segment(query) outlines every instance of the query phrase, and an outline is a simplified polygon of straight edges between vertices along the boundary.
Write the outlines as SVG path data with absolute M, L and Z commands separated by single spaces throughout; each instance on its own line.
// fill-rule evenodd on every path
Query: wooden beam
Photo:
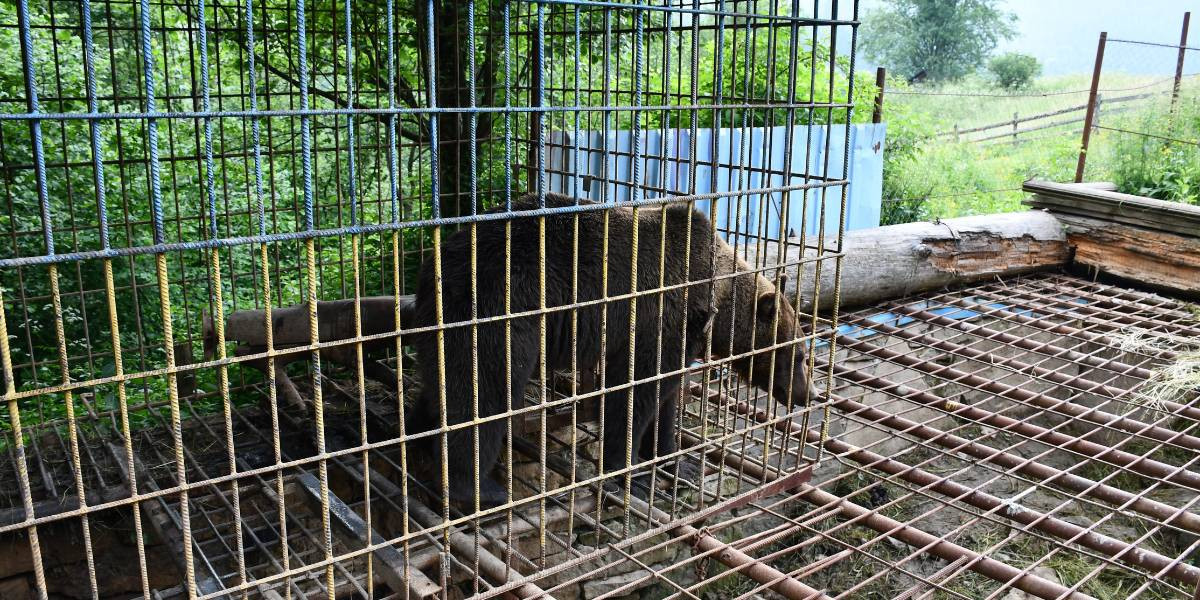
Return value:
M 138 504 L 147 514 L 150 525 L 159 539 L 171 549 L 172 555 L 180 569 L 180 574 L 186 578 L 186 573 L 189 567 L 193 567 L 195 589 L 190 591 L 197 595 L 214 595 L 225 588 L 213 566 L 193 539 L 193 565 L 188 565 L 185 556 L 184 536 L 181 529 L 180 514 L 169 506 L 165 495 Z M 141 484 L 141 491 L 158 492 L 157 484 L 137 455 L 134 456 L 134 472 L 130 474 L 123 448 L 115 442 L 108 442 L 107 447 L 130 490 L 134 476 Z M 229 598 L 228 594 L 214 597 Z M 184 581 L 185 589 L 188 582 Z
M 393 546 L 381 546 L 372 552 L 373 557 L 381 563 L 379 567 L 383 578 L 392 591 L 399 594 L 407 590 L 410 595 L 417 598 L 431 598 L 441 591 L 441 587 L 426 576 L 417 568 L 407 565 L 404 556 Z M 367 526 L 361 517 L 337 496 L 330 491 L 328 511 L 334 528 L 334 534 L 350 547 L 363 547 L 367 545 Z M 305 472 L 297 476 L 297 482 L 310 509 L 319 514 L 323 510 L 319 488 L 319 483 L 312 474 Z M 374 545 L 384 544 L 386 540 L 372 531 L 369 542 Z
M 276 349 L 307 345 L 311 342 L 307 303 L 285 307 L 274 308 L 271 315 L 273 342 Z M 354 299 L 317 302 L 318 324 L 318 336 L 321 343 L 354 338 Z M 265 310 L 241 310 L 226 315 L 225 339 L 249 347 L 266 347 Z M 395 320 L 396 299 L 391 295 L 359 298 L 360 321 L 364 337 L 396 332 Z M 210 314 L 205 314 L 203 320 L 206 361 L 214 355 L 216 339 Z M 410 328 L 414 305 L 414 296 L 400 296 L 401 325 Z M 391 347 L 395 338 L 383 337 L 363 342 L 365 352 Z M 352 343 L 323 349 L 323 355 L 354 354 Z
M 1051 215 L 1037 210 L 1017 213 L 956 218 L 932 223 L 914 223 L 847 232 L 841 247 L 843 255 L 840 300 L 843 307 L 868 305 L 879 301 L 965 283 L 1065 266 L 1071 257 L 1062 225 Z M 814 297 L 818 297 L 820 310 L 831 308 L 833 304 L 835 266 L 832 258 L 823 260 L 819 283 L 816 277 L 816 245 L 810 240 L 802 255 L 799 245 L 788 247 L 786 261 L 779 261 L 777 244 L 767 244 L 766 265 L 803 260 L 800 277 L 796 277 L 796 266 L 788 267 L 787 293 L 793 298 L 798 282 L 801 287 L 800 310 L 811 310 Z M 828 241 L 825 246 L 827 253 L 838 248 Z
M 1200 207 L 1178 202 L 1172 202 L 1121 193 L 1084 184 L 1063 184 L 1039 181 L 1029 181 L 1024 184 L 1023 190 L 1034 195 L 1025 202 L 1030 206 L 1048 210 L 1059 215 L 1074 215 L 1193 237 L 1200 235 Z
M 1102 220 L 1062 214 L 1059 218 L 1067 228 L 1068 242 L 1074 250 L 1074 263 L 1104 273 L 1136 282 L 1147 287 L 1189 297 L 1200 297 L 1200 236 L 1186 236 Z

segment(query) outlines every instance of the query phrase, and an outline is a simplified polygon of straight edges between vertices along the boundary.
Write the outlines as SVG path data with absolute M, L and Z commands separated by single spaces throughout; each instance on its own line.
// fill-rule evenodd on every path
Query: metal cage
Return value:
M 245 0 L 21 0 L 0 2 L 0 184 L 3 188 L 0 335 L 5 401 L 0 417 L 6 461 L 0 468 L 0 544 L 28 569 L 11 582 L 14 597 L 274 598 L 549 597 L 621 592 L 652 583 L 664 594 L 696 597 L 715 582 L 743 576 L 793 598 L 817 593 L 795 574 L 778 571 L 702 527 L 805 483 L 824 449 L 829 392 L 775 389 L 797 369 L 822 390 L 832 386 L 850 123 L 867 88 L 854 79 L 856 1 L 675 0 L 653 4 L 584 0 Z M 672 387 L 675 451 L 632 457 L 637 394 Z M 521 363 L 533 376 L 499 411 L 471 412 L 445 389 Z M 451 501 L 449 465 L 473 452 L 476 475 L 501 479 L 507 498 L 493 507 Z M 775 290 L 789 305 L 769 309 L 790 335 L 766 340 L 754 329 L 764 290 Z M 708 271 L 670 279 L 666 270 L 695 239 L 706 243 Z M 443 272 L 469 274 L 470 316 L 443 304 Z M 495 424 L 504 430 L 496 470 L 481 473 L 478 431 Z M 496 353 L 481 353 L 478 339 L 529 325 L 538 335 Z M 596 255 L 604 283 L 599 297 L 581 298 L 580 258 Z M 598 342 L 552 325 L 598 313 L 603 324 Z M 546 277 L 565 249 L 559 239 L 574 239 L 574 278 Z M 632 577 L 597 593 L 578 590 L 618 564 Z M 615 430 L 625 433 L 625 465 L 603 464 Z M 667 226 L 682 206 L 709 228 Z M 503 275 L 481 294 L 475 273 L 502 268 Z M 470 347 L 445 344 L 452 331 L 472 331 Z M 663 343 L 689 339 L 689 346 L 665 360 Z M 832 307 L 813 301 L 829 281 L 834 287 Z M 432 411 L 434 423 L 414 425 L 412 411 Z M 708 327 L 686 323 L 708 304 Z M 655 368 L 644 373 L 634 361 L 656 355 Z M 456 243 L 470 249 L 470 260 L 444 249 Z M 505 252 L 477 253 L 484 237 Z M 753 518 L 793 518 L 764 507 Z M 440 381 L 421 381 L 420 365 L 433 369 Z M 646 394 L 660 413 L 667 393 Z M 436 308 L 433 321 L 422 321 L 423 301 Z M 604 247 L 578 248 L 585 233 Z M 663 275 L 645 286 L 638 269 Z M 795 220 L 815 226 L 791 236 Z M 434 289 L 417 285 L 425 267 Z M 470 372 L 446 371 L 466 358 Z M 602 233 L 580 231 L 600 218 Z M 570 347 L 568 360 L 547 353 Z

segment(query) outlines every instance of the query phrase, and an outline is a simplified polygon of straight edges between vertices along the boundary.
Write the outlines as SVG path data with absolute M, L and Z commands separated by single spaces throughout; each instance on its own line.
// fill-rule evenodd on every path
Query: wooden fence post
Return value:
M 872 123 L 877 124 L 882 123 L 885 88 L 886 84 L 886 69 L 883 67 L 878 67 L 876 75 L 877 94 L 875 100 L 872 118 Z
M 1180 41 L 1171 105 L 1171 112 L 1174 112 L 1180 93 L 1186 53 L 1186 49 L 1188 41 L 1191 12 L 1184 13 L 1181 37 Z
M 1102 71 L 1105 50 L 1107 39 L 1107 32 L 1101 32 L 1099 39 L 1089 98 L 1088 107 L 1085 120 L 1075 179 L 1076 184 L 1082 182 L 1086 167 L 1087 155 L 1090 143 L 1091 132 L 1095 116 L 1099 82 Z
M 1016 140 L 1018 135 L 1019 113 L 1015 111 L 1013 115 L 1012 126 L 1012 135 L 1014 140 Z

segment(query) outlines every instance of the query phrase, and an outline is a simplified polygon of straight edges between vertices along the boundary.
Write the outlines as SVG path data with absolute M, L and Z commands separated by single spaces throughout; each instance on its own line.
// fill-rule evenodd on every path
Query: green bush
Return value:
M 896 103 L 889 106 L 886 113 L 887 135 L 884 157 L 881 220 L 881 226 L 919 221 L 927 218 L 926 198 L 931 190 L 923 180 L 905 177 L 905 173 L 920 171 L 922 154 L 934 135 L 934 125 L 928 117 L 919 113 L 908 103 Z M 911 87 L 902 80 L 888 80 L 888 89 L 902 91 Z
M 1119 132 L 1109 134 L 1116 138 L 1105 159 L 1112 178 L 1121 192 L 1178 202 L 1200 205 L 1200 104 L 1200 97 L 1182 99 L 1173 115 L 1166 109 L 1133 114 L 1119 121 L 1115 127 L 1127 131 L 1145 133 L 1149 135 Z
M 1033 56 L 1014 52 L 1010 52 L 992 58 L 988 64 L 988 69 L 994 77 L 998 85 L 1006 89 L 1019 89 L 1029 87 L 1041 73 L 1042 67 L 1038 60 Z

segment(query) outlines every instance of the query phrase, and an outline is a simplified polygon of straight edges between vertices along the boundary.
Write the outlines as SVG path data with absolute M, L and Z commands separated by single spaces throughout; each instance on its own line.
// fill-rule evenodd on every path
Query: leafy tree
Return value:
M 1013 52 L 1009 52 L 992 58 L 988 64 L 988 68 L 1000 86 L 1007 89 L 1018 89 L 1028 87 L 1041 74 L 1042 66 L 1034 56 Z
M 1001 40 L 1012 38 L 1015 33 L 1013 26 L 1016 16 L 999 8 L 1000 0 L 889 0 L 887 7 L 869 13 L 865 19 L 861 46 L 866 56 L 888 67 L 908 79 L 939 81 L 955 80 L 978 69 Z
M 300 118 L 286 112 L 298 108 L 301 88 L 308 95 L 313 226 L 320 230 L 385 223 L 428 219 L 434 179 L 440 183 L 442 217 L 469 213 L 473 180 L 481 210 L 529 188 L 536 117 L 528 110 L 467 112 L 466 107 L 534 106 L 538 20 L 536 4 L 492 0 L 354 0 L 348 34 L 343 1 L 310 0 L 306 4 L 307 39 L 299 40 L 295 0 L 254 0 L 252 41 L 243 2 L 207 3 L 203 16 L 196 2 L 156 4 L 150 16 L 157 111 L 173 113 L 200 112 L 206 83 L 213 110 L 237 115 L 212 119 L 211 174 L 203 118 L 157 118 L 160 183 L 152 199 L 147 118 L 98 119 L 95 147 L 88 119 L 42 120 L 47 224 L 43 222 L 30 124 L 19 120 L 0 120 L 0 253 L 13 258 L 100 250 L 102 214 L 110 247 L 123 251 L 155 244 L 152 222 L 161 222 L 166 244 L 189 245 L 209 239 L 294 234 L 308 227 Z M 672 127 L 730 127 L 845 122 L 849 64 L 800 27 L 762 28 L 730 20 L 721 39 L 710 21 L 696 23 L 655 11 L 599 11 L 549 4 L 544 7 L 544 98 L 546 106 L 662 106 L 663 110 L 549 111 L 544 118 L 548 132 L 632 128 Z M 95 69 L 85 68 L 82 3 L 31 2 L 32 67 L 43 113 L 88 113 L 88 83 L 95 86 L 98 113 L 138 113 L 146 109 L 138 0 L 91 2 Z M 36 389 L 61 380 L 52 279 L 60 289 L 69 377 L 79 380 L 115 374 L 103 260 L 61 264 L 54 272 L 42 265 L 0 269 L 0 288 L 7 313 L 18 389 Z M 181 250 L 167 253 L 170 303 L 160 305 L 155 256 L 142 254 L 111 259 L 121 351 L 126 374 L 160 368 L 167 362 L 162 336 L 169 318 L 177 344 L 199 346 L 201 315 L 216 310 L 209 251 Z M 407 227 L 397 233 L 399 252 L 393 252 L 392 232 L 360 234 L 357 272 L 349 235 L 323 237 L 315 241 L 317 292 L 322 299 L 351 297 L 357 278 L 361 294 L 410 293 L 423 254 L 432 246 L 430 228 Z M 255 246 L 241 244 L 219 250 L 224 312 L 263 306 L 262 258 Z M 16 0 L 0 0 L 0 57 L 0 100 L 0 112 L 27 111 Z M 306 244 L 292 239 L 267 244 L 272 304 L 289 306 L 307 298 Z M 166 397 L 164 376 L 147 376 L 130 385 L 131 403 L 160 406 Z M 854 81 L 855 120 L 868 116 L 874 88 L 865 75 Z M 46 420 L 63 405 L 36 396 L 19 404 Z M 116 389 L 109 384 L 95 391 L 100 408 L 112 408 Z M 197 373 L 198 389 L 215 389 L 214 368 Z M 273 115 L 248 119 L 252 89 L 259 109 Z M 438 136 L 436 173 L 429 146 L 435 123 Z M 796 47 L 797 64 L 763 57 L 785 57 Z M 200 71 L 202 52 L 210 63 L 207 81 Z M 47 249 L 43 226 L 53 229 L 53 247 Z M 302 43 L 308 52 L 305 70 L 297 59 Z M 433 92 L 442 111 L 429 115 Z M 366 109 L 350 118 L 333 110 Z M 10 422 L 0 405 L 0 432 Z M 202 21 L 206 29 L 206 47 L 197 36 Z M 806 101 L 816 108 L 779 108 Z M 394 33 L 389 49 L 388 5 Z M 435 30 L 426 30 L 431 5 Z M 734 108 L 699 108 L 719 102 Z M 252 124 L 262 138 L 255 147 Z M 436 69 L 428 69 L 431 46 Z M 353 42 L 348 66 L 346 40 Z

